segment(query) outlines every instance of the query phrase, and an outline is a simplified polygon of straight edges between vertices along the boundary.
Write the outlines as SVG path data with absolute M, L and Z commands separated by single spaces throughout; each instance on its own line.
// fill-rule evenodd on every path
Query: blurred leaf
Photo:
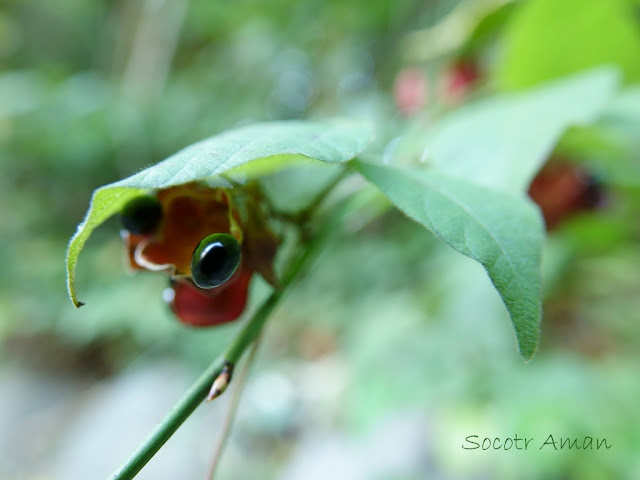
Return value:
M 521 355 L 527 360 L 532 358 L 537 346 L 541 313 L 540 296 L 541 289 L 540 268 L 543 233 L 543 226 L 539 213 L 525 197 L 495 191 L 429 171 L 403 169 L 357 162 L 357 168 L 364 176 L 381 189 L 400 210 L 423 225 L 445 243 L 459 252 L 476 260 L 484 266 L 509 311 L 515 329 Z
M 529 87 L 548 80 L 600 65 L 616 65 L 621 69 L 625 81 L 632 82 L 640 80 L 640 30 L 630 0 L 565 0 L 561 2 L 554 0 L 531 0 L 522 2 L 507 26 L 505 34 L 505 59 L 496 72 L 499 85 L 507 89 L 519 89 Z
M 434 16 L 435 23 L 426 21 L 426 27 L 407 35 L 402 49 L 409 60 L 415 63 L 440 59 L 461 53 L 465 54 L 482 45 L 501 25 L 500 13 L 494 17 L 493 13 L 512 0 L 478 0 L 472 1 L 451 0 L 435 2 L 425 4 L 425 8 L 430 7 L 435 14 L 439 9 L 443 15 Z
M 481 19 L 478 22 L 471 30 L 465 44 L 462 49 L 462 54 L 471 55 L 483 48 L 500 33 L 513 12 L 517 10 L 517 4 L 513 2 L 509 2 L 503 4 L 492 10 Z
M 598 69 L 593 71 L 556 82 L 524 93 L 500 96 L 488 99 L 458 110 L 445 118 L 425 141 L 430 151 L 429 162 L 439 170 L 474 183 L 515 192 L 524 191 L 564 131 L 571 125 L 593 122 L 614 93 L 617 81 L 616 72 L 611 69 Z
M 555 151 L 561 156 L 584 164 L 592 174 L 606 185 L 614 185 L 636 187 L 640 186 L 640 157 L 637 152 L 640 146 L 640 130 L 629 122 L 619 123 L 617 119 L 603 116 L 598 122 L 591 126 L 585 127 L 573 127 L 568 130 L 557 145 Z
M 371 137 L 369 129 L 362 124 L 344 123 L 329 125 L 301 122 L 277 122 L 253 125 L 223 133 L 193 144 L 159 163 L 123 180 L 101 187 L 94 192 L 87 215 L 70 242 L 67 254 L 67 280 L 70 297 L 76 308 L 82 304 L 77 299 L 74 284 L 74 274 L 79 254 L 92 231 L 109 218 L 121 210 L 127 201 L 149 189 L 157 189 L 199 180 L 211 180 L 223 173 L 242 183 L 248 176 L 255 176 L 310 159 L 331 163 L 345 162 L 361 152 Z M 221 186 L 230 186 L 223 179 Z
M 640 186 L 640 89 L 637 85 L 622 91 L 609 103 L 595 123 L 588 127 L 572 128 L 567 131 L 558 146 L 558 151 L 580 159 L 588 164 L 596 175 L 600 175 L 607 184 L 635 187 Z
M 615 128 L 629 133 L 637 139 L 640 135 L 640 86 L 635 85 L 631 87 L 620 92 L 602 114 L 599 123 L 605 126 Z

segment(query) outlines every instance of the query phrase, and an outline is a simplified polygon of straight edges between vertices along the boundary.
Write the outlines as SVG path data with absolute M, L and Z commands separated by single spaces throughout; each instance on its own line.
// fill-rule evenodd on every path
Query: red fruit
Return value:
M 530 197 L 539 205 L 545 220 L 547 230 L 553 230 L 564 220 L 579 212 L 594 209 L 602 203 L 602 193 L 600 184 L 585 170 L 580 166 L 559 161 L 555 161 L 548 164 L 540 171 L 531 184 L 528 192 Z
M 242 314 L 246 306 L 248 289 L 252 274 L 251 270 L 243 269 L 238 271 L 228 282 L 221 286 L 213 289 L 201 289 L 196 286 L 188 279 L 171 279 L 171 285 L 165 295 L 165 299 L 173 311 L 182 323 L 196 327 L 214 326 L 235 320 Z
M 135 269 L 161 270 L 171 275 L 171 288 L 167 290 L 171 308 L 182 323 L 193 326 L 210 326 L 228 322 L 237 319 L 245 309 L 249 284 L 254 271 L 273 273 L 272 267 L 277 245 L 273 240 L 269 249 L 256 248 L 255 242 L 261 239 L 276 239 L 266 235 L 266 222 L 253 219 L 255 212 L 250 212 L 246 236 L 237 231 L 242 228 L 239 213 L 231 207 L 229 197 L 225 191 L 194 183 L 159 190 L 156 197 L 162 207 L 162 216 L 154 230 L 143 234 L 135 234 L 123 229 L 122 235 L 130 265 Z M 197 287 L 192 280 L 192 258 L 196 249 L 202 240 L 213 234 L 234 234 L 236 240 L 241 243 L 241 264 L 233 274 L 220 285 L 204 289 Z M 229 218 L 233 218 L 234 229 Z
M 443 100 L 447 103 L 455 104 L 461 102 L 466 96 L 476 85 L 481 77 L 481 72 L 479 67 L 475 61 L 468 59 L 459 59 L 448 68 L 442 80 L 441 88 Z
M 394 100 L 399 111 L 406 116 L 412 115 L 423 109 L 425 105 L 427 97 L 427 81 L 425 75 L 421 70 L 414 68 L 408 68 L 400 72 L 397 76 L 394 83 Z

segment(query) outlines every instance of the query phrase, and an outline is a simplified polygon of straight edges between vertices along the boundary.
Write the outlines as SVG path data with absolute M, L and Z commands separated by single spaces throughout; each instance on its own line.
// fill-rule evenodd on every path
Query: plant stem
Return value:
M 293 260 L 289 268 L 284 275 L 279 289 L 273 291 L 267 299 L 254 314 L 247 324 L 239 333 L 222 356 L 213 361 L 207 369 L 189 389 L 152 433 L 111 478 L 113 480 L 132 480 L 138 473 L 206 397 L 212 384 L 221 372 L 226 363 L 236 364 L 249 345 L 254 341 L 261 331 L 267 319 L 281 299 L 285 291 L 300 272 L 313 258 L 320 250 L 326 237 L 335 226 L 335 219 L 330 219 L 319 233 L 303 246 L 304 250 Z
M 312 216 L 317 212 L 321 204 L 341 181 L 354 171 L 347 166 L 345 164 L 336 175 L 308 202 L 307 206 L 294 213 L 288 213 L 276 210 L 268 196 L 262 196 L 262 200 L 268 204 L 273 215 L 277 218 L 288 223 L 304 227 Z
M 206 479 L 213 480 L 218 466 L 222 457 L 236 413 L 244 386 L 250 369 L 256 356 L 258 348 L 264 333 L 264 329 L 253 344 L 246 360 L 238 377 L 234 383 L 232 395 L 229 408 L 219 434 L 218 440 Z

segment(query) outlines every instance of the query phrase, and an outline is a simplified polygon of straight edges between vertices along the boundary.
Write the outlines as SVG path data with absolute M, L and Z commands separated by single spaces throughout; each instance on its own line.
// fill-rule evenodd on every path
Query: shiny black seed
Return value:
M 229 234 L 218 233 L 210 235 L 204 238 L 196 248 L 192 257 L 191 267 L 192 273 L 192 279 L 197 286 L 204 289 L 210 289 L 219 286 L 227 281 L 232 276 L 239 266 L 241 258 L 241 247 L 236 238 Z
M 137 197 L 129 201 L 124 207 L 121 213 L 121 221 L 123 228 L 133 234 L 145 234 L 152 233 L 158 226 L 162 218 L 162 207 L 159 201 L 153 196 L 146 195 Z
M 590 175 L 585 183 L 585 187 L 582 193 L 582 204 L 587 208 L 595 208 L 599 206 L 603 203 L 604 196 L 603 189 L 603 185 L 599 178 Z

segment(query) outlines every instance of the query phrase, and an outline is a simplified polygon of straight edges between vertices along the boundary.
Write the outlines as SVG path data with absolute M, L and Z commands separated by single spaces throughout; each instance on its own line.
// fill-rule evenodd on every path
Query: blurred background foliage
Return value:
M 454 254 L 400 214 L 390 212 L 365 225 L 347 225 L 274 315 L 241 404 L 238 421 L 218 478 L 347 479 L 489 478 L 554 479 L 640 478 L 640 424 L 638 366 L 640 359 L 640 194 L 640 2 L 633 0 L 498 0 L 213 2 L 205 0 L 80 1 L 3 0 L 0 6 L 0 264 L 0 479 L 64 479 L 104 477 L 131 452 L 190 382 L 225 345 L 239 324 L 199 332 L 179 326 L 162 304 L 163 277 L 125 274 L 116 221 L 99 230 L 84 252 L 78 275 L 87 306 L 76 312 L 65 295 L 63 262 L 66 243 L 86 210 L 92 189 L 133 173 L 206 136 L 237 125 L 266 120 L 344 116 L 369 118 L 379 127 L 375 146 L 385 161 L 403 161 L 425 148 L 423 139 L 440 118 L 479 99 L 522 90 L 596 66 L 616 66 L 623 84 L 617 97 L 593 124 L 572 127 L 558 142 L 553 156 L 598 180 L 598 207 L 571 204 L 549 236 L 545 254 L 545 313 L 542 345 L 534 361 L 524 365 L 517 354 L 506 312 L 479 265 Z M 226 402 L 202 408 L 141 474 L 141 478 L 204 478 Z M 543 442 L 547 436 L 604 437 L 614 446 L 607 451 L 465 451 L 460 447 L 467 435 L 508 437 L 516 434 Z M 268 287 L 255 280 L 251 296 L 258 299 Z M 300 174 L 296 181 L 312 189 L 313 177 Z

